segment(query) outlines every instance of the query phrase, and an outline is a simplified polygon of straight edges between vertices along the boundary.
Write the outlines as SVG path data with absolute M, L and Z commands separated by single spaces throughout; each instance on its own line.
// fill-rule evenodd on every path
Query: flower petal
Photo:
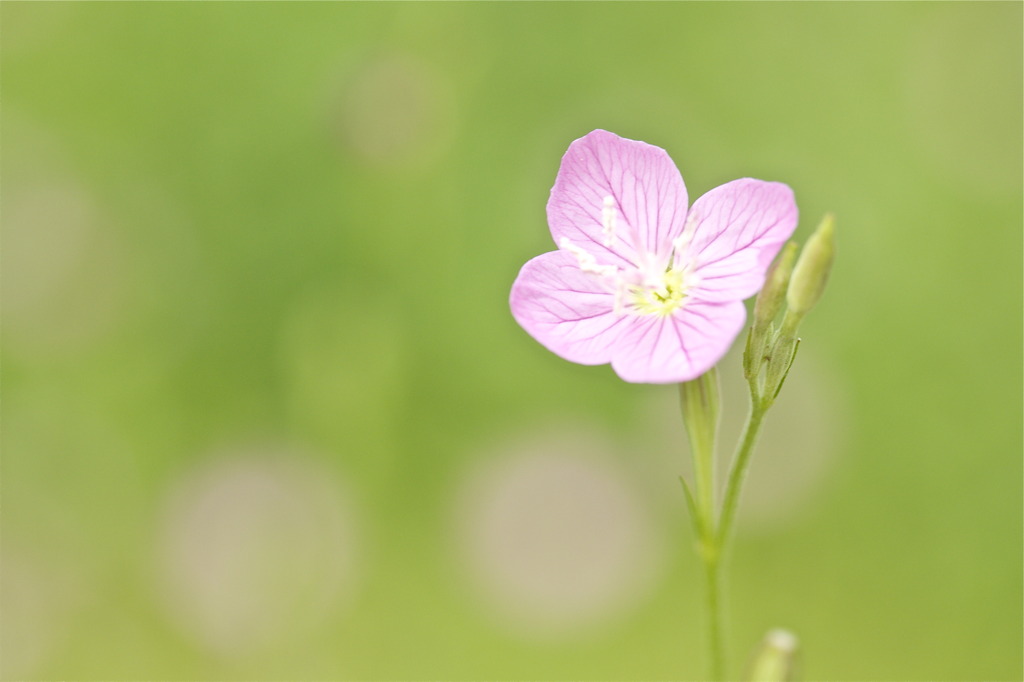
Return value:
M 792 191 L 787 185 L 747 178 L 730 182 L 711 190 L 696 201 L 689 214 L 687 229 L 694 231 L 689 251 L 695 262 L 698 281 L 691 294 L 702 300 L 720 302 L 741 300 L 752 296 L 763 286 L 766 270 L 783 244 L 792 234 L 797 224 L 798 214 Z
M 557 245 L 565 238 L 594 255 L 599 263 L 640 266 L 651 265 L 647 260 L 655 255 L 667 262 L 672 238 L 682 232 L 688 205 L 686 188 L 678 169 L 664 150 L 646 143 L 623 138 L 603 130 L 596 130 L 572 143 L 563 158 L 547 207 L 549 227 Z M 610 246 L 605 246 L 606 200 L 610 195 L 615 217 L 614 238 Z
M 562 250 L 543 254 L 527 262 L 521 270 L 512 288 L 510 299 L 512 314 L 520 325 L 535 339 L 551 351 L 569 361 L 587 365 L 603 364 L 611 360 L 612 349 L 633 318 L 614 311 L 615 294 L 597 275 L 583 272 L 572 255 Z
M 612 367 L 623 380 L 636 383 L 675 383 L 695 379 L 716 364 L 727 351 L 744 324 L 747 311 L 740 301 L 719 305 L 690 301 L 673 315 L 664 317 L 653 315 L 637 318 L 616 346 Z

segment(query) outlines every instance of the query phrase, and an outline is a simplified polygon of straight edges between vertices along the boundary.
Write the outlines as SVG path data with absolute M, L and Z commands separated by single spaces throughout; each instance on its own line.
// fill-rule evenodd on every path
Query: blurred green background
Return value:
M 508 290 L 522 262 L 552 247 L 543 210 L 562 154 L 571 141 L 598 127 L 664 147 L 680 167 L 692 198 L 741 175 L 788 182 L 801 206 L 801 241 L 826 210 L 838 214 L 840 256 L 823 304 L 805 323 L 800 357 L 752 468 L 730 573 L 734 671 L 767 629 L 782 626 L 799 633 L 806 680 L 1020 680 L 1022 675 L 1022 266 L 1022 7 L 1021 3 L 653 4 L 7 3 L 2 4 L 3 427 L 2 432 L 2 675 L 6 679 L 686 679 L 703 674 L 701 583 L 677 475 L 689 469 L 674 388 L 625 384 L 607 367 L 575 367 L 548 353 L 517 327 L 507 309 Z M 726 360 L 724 440 L 731 443 L 746 406 L 734 356 Z

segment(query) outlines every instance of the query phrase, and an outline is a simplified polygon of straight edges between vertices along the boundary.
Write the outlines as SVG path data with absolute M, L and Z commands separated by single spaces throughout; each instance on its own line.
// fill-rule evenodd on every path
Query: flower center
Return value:
M 581 271 L 602 281 L 609 292 L 614 294 L 614 312 L 628 314 L 669 316 L 683 304 L 689 287 L 695 284 L 691 266 L 675 264 L 675 251 L 671 254 L 668 266 L 662 271 L 651 272 L 651 268 L 638 266 L 621 269 L 613 265 L 600 265 L 592 254 L 563 237 L 559 245 L 575 256 Z
M 695 265 L 686 256 L 696 225 L 692 220 L 687 220 L 683 233 L 673 240 L 671 250 L 666 259 L 644 249 L 633 228 L 627 230 L 636 254 L 630 266 L 621 268 L 614 265 L 600 264 L 593 254 L 573 243 L 566 236 L 560 239 L 559 246 L 576 257 L 580 271 L 601 281 L 608 292 L 614 293 L 614 311 L 618 314 L 669 316 L 682 306 L 687 296 L 687 290 L 696 283 Z M 602 242 L 606 248 L 611 248 L 617 239 L 618 215 L 615 198 L 610 194 L 602 199 L 601 210 Z
M 686 296 L 686 291 L 684 271 L 668 267 L 661 276 L 651 281 L 649 277 L 639 284 L 631 284 L 626 286 L 626 298 L 630 308 L 638 314 L 668 316 L 681 306 Z

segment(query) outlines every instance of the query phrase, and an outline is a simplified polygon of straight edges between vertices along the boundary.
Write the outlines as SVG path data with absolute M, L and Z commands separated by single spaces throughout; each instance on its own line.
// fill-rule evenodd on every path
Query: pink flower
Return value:
M 689 210 L 687 192 L 680 173 L 664 149 L 598 129 L 573 142 L 564 156 L 546 209 L 550 230 L 559 249 L 534 258 L 523 266 L 512 288 L 510 303 L 515 320 L 534 338 L 557 355 L 582 365 L 610 364 L 623 380 L 644 383 L 668 383 L 692 380 L 710 369 L 726 352 L 745 323 L 744 300 L 758 292 L 763 285 L 768 266 L 797 225 L 797 210 L 791 189 L 784 184 L 742 178 L 716 188 L 699 198 Z

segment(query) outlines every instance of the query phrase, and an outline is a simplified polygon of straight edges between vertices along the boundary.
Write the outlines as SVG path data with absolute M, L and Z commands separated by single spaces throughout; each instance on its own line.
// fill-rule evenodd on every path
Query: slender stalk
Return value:
M 745 427 L 728 475 L 721 515 L 716 534 L 716 545 L 721 551 L 726 547 L 730 538 L 738 506 L 742 486 L 749 466 L 750 458 L 758 438 L 765 414 L 771 402 L 760 399 L 752 393 L 751 409 Z
M 721 564 L 719 560 L 719 555 L 716 548 L 715 557 L 702 553 L 705 568 L 708 618 L 709 680 L 725 680 L 724 657 L 724 644 L 722 614 L 721 584 L 719 579 L 721 575 Z
M 756 387 L 752 385 L 750 412 L 728 476 L 721 512 L 716 524 L 708 529 L 708 536 L 702 538 L 700 555 L 704 564 L 706 580 L 708 619 L 708 639 L 710 680 L 724 680 L 726 673 L 724 652 L 726 648 L 724 630 L 723 582 L 725 575 L 725 552 L 730 540 L 742 486 L 765 414 L 771 403 L 760 399 Z
M 689 438 L 694 465 L 695 495 L 691 494 L 683 481 L 697 530 L 699 554 L 705 570 L 706 584 L 708 634 L 707 639 L 709 680 L 720 680 L 724 678 L 723 635 L 720 578 L 720 550 L 716 531 L 717 517 L 715 467 L 715 450 L 719 413 L 719 393 L 717 372 L 713 369 L 704 375 L 680 386 L 681 407 Z
M 725 574 L 724 555 L 732 533 L 742 487 L 765 415 L 774 400 L 774 395 L 766 396 L 757 376 L 748 377 L 751 401 L 750 412 L 728 474 L 722 505 L 718 508 L 715 492 L 714 457 L 719 408 L 717 374 L 709 374 L 681 385 L 682 413 L 687 429 L 694 461 L 695 494 L 683 483 L 697 531 L 699 555 L 704 568 L 706 587 L 708 670 L 710 680 L 724 680 L 727 674 L 723 585 Z
M 710 680 L 725 680 L 726 673 L 724 652 L 726 648 L 724 630 L 723 582 L 725 577 L 725 552 L 730 541 L 742 487 L 753 451 L 766 413 L 771 405 L 771 400 L 762 399 L 757 383 L 751 382 L 751 408 L 728 477 L 720 514 L 717 520 L 708 530 L 708 536 L 701 540 L 701 557 L 705 567 L 709 634 L 709 658 Z

